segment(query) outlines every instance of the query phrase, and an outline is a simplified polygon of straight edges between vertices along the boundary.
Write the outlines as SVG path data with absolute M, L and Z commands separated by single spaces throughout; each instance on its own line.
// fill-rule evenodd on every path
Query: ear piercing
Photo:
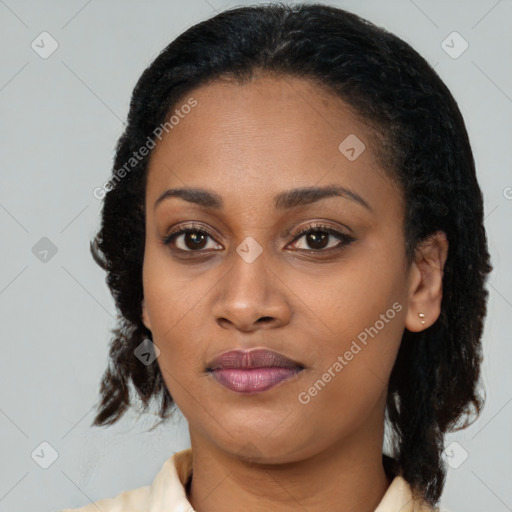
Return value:
M 423 313 L 418 313 L 418 315 L 420 319 L 422 324 L 424 324 L 427 322 L 423 319 L 427 316 Z

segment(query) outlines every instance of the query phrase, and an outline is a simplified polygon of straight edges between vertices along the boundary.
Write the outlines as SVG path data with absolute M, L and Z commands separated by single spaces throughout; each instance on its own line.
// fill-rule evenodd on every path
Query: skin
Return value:
M 288 510 L 367 512 L 377 506 L 390 484 L 382 464 L 383 428 L 387 385 L 404 329 L 416 332 L 429 327 L 439 317 L 442 294 L 442 270 L 449 245 L 442 231 L 421 247 L 412 265 L 406 264 L 403 225 L 404 206 L 401 192 L 379 165 L 370 127 L 360 121 L 348 104 L 301 78 L 262 76 L 244 85 L 222 79 L 201 87 L 191 93 L 198 103 L 157 145 L 150 160 L 146 194 L 146 240 L 143 270 L 143 319 L 161 353 L 157 360 L 170 393 L 188 421 L 193 455 L 193 476 L 189 500 L 199 512 L 245 509 L 249 511 Z M 263 392 L 246 396 L 219 385 L 205 369 L 208 362 L 228 349 L 270 348 L 306 366 L 297 376 Z M 349 348 L 360 332 L 371 326 L 397 302 L 403 307 L 306 405 L 298 400 Z M 371 209 L 340 195 L 284 210 L 274 209 L 273 196 L 290 188 L 329 185 L 346 186 L 366 200 Z M 221 196 L 225 205 L 216 211 L 172 196 L 154 207 L 155 200 L 168 188 L 205 187 Z M 356 240 L 330 252 L 308 242 L 308 235 L 293 235 L 308 228 L 318 220 Z M 193 221 L 216 236 L 207 236 L 200 254 L 185 234 L 166 247 L 160 240 L 173 228 Z M 353 162 L 346 158 L 337 147 L 350 134 L 355 134 L 367 147 Z M 249 236 L 259 243 L 263 252 L 249 264 L 235 250 Z M 341 240 L 330 234 L 327 248 L 339 246 Z M 424 325 L 417 315 L 424 313 Z

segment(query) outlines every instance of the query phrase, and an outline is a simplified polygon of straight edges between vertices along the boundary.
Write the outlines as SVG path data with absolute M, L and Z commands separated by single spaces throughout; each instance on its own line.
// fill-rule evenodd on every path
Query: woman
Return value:
M 160 399 L 162 420 L 177 406 L 188 420 L 191 448 L 169 457 L 152 484 L 79 509 L 113 511 L 321 510 L 396 512 L 434 509 L 442 494 L 446 471 L 442 456 L 445 433 L 468 426 L 470 416 L 477 417 L 484 401 L 478 390 L 487 292 L 483 285 L 491 268 L 483 222 L 482 197 L 463 120 L 453 97 L 431 67 L 406 42 L 352 14 L 326 5 L 270 5 L 231 9 L 193 27 L 173 41 L 144 72 L 134 90 L 126 129 L 118 143 L 112 180 L 106 184 L 101 229 L 90 249 L 104 270 L 122 319 L 113 337 L 95 425 L 109 425 L 118 420 L 132 403 L 131 386 L 146 409 L 151 400 Z M 383 454 L 384 423 L 390 426 L 391 454 Z

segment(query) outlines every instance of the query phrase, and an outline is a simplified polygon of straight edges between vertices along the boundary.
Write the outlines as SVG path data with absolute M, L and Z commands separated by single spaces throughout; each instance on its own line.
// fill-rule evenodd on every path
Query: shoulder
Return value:
M 115 497 L 99 500 L 79 508 L 68 508 L 58 512 L 145 512 L 149 510 L 156 512 L 170 512 L 174 510 L 193 510 L 187 499 L 185 485 L 192 472 L 192 450 L 188 448 L 176 453 L 165 461 L 151 484 L 127 491 L 122 492 Z
M 93 503 L 79 508 L 67 509 L 62 510 L 59 512 L 98 512 L 99 509 L 103 512 L 146 512 L 149 501 L 151 486 L 147 485 L 142 487 L 122 492 L 112 498 L 101 499 Z
M 404 512 L 439 512 L 439 509 L 433 508 L 425 502 L 421 502 L 414 499 L 411 487 L 403 475 L 402 469 L 396 459 L 384 454 L 383 457 L 383 463 L 387 474 L 391 481 L 390 485 L 378 506 L 374 512 L 393 512 L 397 511 Z
M 191 450 L 187 449 L 175 454 L 164 462 L 160 470 L 153 480 L 152 484 L 119 493 L 115 497 L 98 500 L 82 507 L 62 509 L 58 512 L 114 512 L 145 512 L 149 510 L 164 510 L 169 511 L 174 510 L 176 506 L 186 502 L 186 498 L 183 484 L 191 470 Z

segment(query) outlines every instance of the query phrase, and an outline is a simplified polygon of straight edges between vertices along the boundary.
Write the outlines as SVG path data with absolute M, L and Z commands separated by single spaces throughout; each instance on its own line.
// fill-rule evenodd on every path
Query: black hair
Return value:
M 90 245 L 94 259 L 107 273 L 107 281 L 120 315 L 111 340 L 109 366 L 100 385 L 101 402 L 93 425 L 107 425 L 116 422 L 133 402 L 131 386 L 145 409 L 152 400 L 160 399 L 160 417 L 166 419 L 173 403 L 157 364 L 145 365 L 134 356 L 134 349 L 144 340 L 153 338 L 142 322 L 142 269 L 145 241 L 145 188 L 150 152 L 126 171 L 126 165 L 172 111 L 193 90 L 220 78 L 248 82 L 263 73 L 307 79 L 348 103 L 371 128 L 379 144 L 379 155 L 383 165 L 399 186 L 405 201 L 405 250 L 410 262 L 419 243 L 440 229 L 448 236 L 449 250 L 444 269 L 441 314 L 435 323 L 421 332 L 404 331 L 398 355 L 389 380 L 386 414 L 393 431 L 393 452 L 415 495 L 435 505 L 442 492 L 447 471 L 442 456 L 445 433 L 467 427 L 472 413 L 476 420 L 485 401 L 478 388 L 482 355 L 481 339 L 488 292 L 484 286 L 491 267 L 483 221 L 483 203 L 466 128 L 456 101 L 434 70 L 413 48 L 398 37 L 347 11 L 320 4 L 286 4 L 271 3 L 227 10 L 186 30 L 163 50 L 140 77 L 133 92 L 126 129 L 117 143 L 112 182 L 104 197 L 101 228 Z M 118 170 L 125 169 L 121 180 Z

